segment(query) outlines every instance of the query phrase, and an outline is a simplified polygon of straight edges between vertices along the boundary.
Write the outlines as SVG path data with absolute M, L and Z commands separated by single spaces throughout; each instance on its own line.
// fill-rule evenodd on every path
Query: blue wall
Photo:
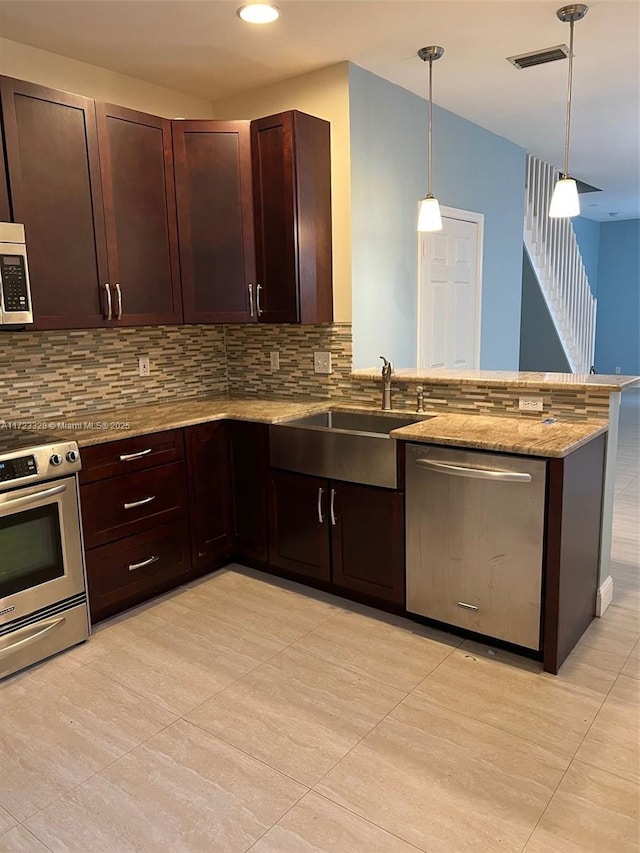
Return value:
M 575 234 L 593 295 L 597 296 L 600 232 L 600 223 L 579 216 L 572 219 L 571 223 Z
M 374 366 L 383 352 L 398 366 L 416 366 L 417 260 L 417 202 L 426 195 L 427 101 L 350 63 L 349 80 L 350 102 L 352 231 L 352 266 L 354 367 Z M 481 365 L 482 369 L 518 369 L 522 272 L 525 150 L 498 136 L 436 105 L 434 109 L 434 192 L 442 205 L 484 213 L 484 228 Z
M 527 250 L 523 246 L 522 257 L 522 291 L 519 369 L 523 371 L 556 372 L 572 372 L 540 286 L 538 278 L 531 264 Z
M 622 375 L 640 375 L 640 219 L 611 222 L 605 222 L 600 225 L 599 257 L 597 280 L 597 297 L 596 348 L 595 361 L 597 370 L 601 373 L 613 374 L 616 367 L 620 367 Z

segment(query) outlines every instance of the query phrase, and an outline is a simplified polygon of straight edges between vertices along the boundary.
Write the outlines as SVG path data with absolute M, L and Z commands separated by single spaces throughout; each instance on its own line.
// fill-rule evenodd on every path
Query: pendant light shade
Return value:
M 588 6 L 581 4 L 571 4 L 560 8 L 557 12 L 557 16 L 562 22 L 570 24 L 569 65 L 568 77 L 564 161 L 562 174 L 556 184 L 553 193 L 549 209 L 549 218 L 567 218 L 579 215 L 580 211 L 580 205 L 576 182 L 569 175 L 569 153 L 572 95 L 574 23 L 584 17 L 588 10 Z
M 570 178 L 562 177 L 557 182 L 554 189 L 549 209 L 549 217 L 554 218 L 564 218 L 577 216 L 580 212 L 580 205 L 576 181 Z
M 419 207 L 417 228 L 418 232 L 442 231 L 442 220 L 438 200 L 433 196 L 432 189 L 432 109 L 433 105 L 432 90 L 432 70 L 433 62 L 442 57 L 445 49 L 437 45 L 420 48 L 418 55 L 422 60 L 429 63 L 429 89 L 428 112 L 428 144 L 427 197 L 420 201 Z
M 438 200 L 434 196 L 429 196 L 419 202 L 418 224 L 417 227 L 418 232 L 441 231 L 443 226 Z

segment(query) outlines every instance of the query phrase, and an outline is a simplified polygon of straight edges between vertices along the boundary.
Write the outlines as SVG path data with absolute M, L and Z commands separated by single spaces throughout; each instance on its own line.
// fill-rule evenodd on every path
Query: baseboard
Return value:
M 601 617 L 612 602 L 613 598 L 613 580 L 611 576 L 608 576 L 597 590 L 596 603 L 596 616 Z

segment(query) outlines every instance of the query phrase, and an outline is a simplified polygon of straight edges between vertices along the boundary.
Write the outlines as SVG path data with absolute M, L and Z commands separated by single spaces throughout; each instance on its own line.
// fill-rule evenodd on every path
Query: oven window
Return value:
M 61 539 L 58 503 L 16 513 L 6 518 L 0 518 L 0 599 L 63 576 L 65 574 Z

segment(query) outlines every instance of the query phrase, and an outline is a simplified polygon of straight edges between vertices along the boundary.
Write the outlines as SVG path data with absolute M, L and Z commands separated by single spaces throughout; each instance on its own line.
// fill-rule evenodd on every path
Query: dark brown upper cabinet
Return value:
M 111 305 L 112 325 L 153 325 L 178 323 L 182 321 L 178 244 L 171 130 L 171 121 L 114 105 L 96 103 L 98 138 L 103 191 Z
M 11 214 L 9 196 L 8 180 L 6 172 L 6 168 L 4 154 L 4 133 L 1 120 L 0 123 L 0 222 L 11 222 Z
M 256 252 L 257 264 L 256 305 L 259 321 L 278 323 L 314 323 L 331 322 L 333 318 L 332 281 L 330 126 L 327 121 L 296 111 L 290 111 L 251 122 L 251 131 Z
M 0 84 L 8 174 L 13 220 L 24 224 L 29 256 L 29 264 L 35 329 L 53 329 L 103 326 L 108 302 L 105 286 L 108 281 L 106 244 L 94 100 L 3 77 Z
M 186 323 L 249 322 L 256 320 L 255 264 L 251 175 L 250 122 L 205 120 L 201 121 L 173 121 L 173 134 L 184 317 Z

